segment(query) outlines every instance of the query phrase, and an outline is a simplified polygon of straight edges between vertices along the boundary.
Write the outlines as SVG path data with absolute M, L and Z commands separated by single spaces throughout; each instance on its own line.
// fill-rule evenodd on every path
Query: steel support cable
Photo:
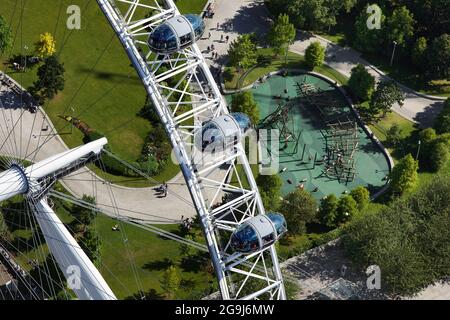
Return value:
M 42 230 L 40 228 L 33 211 L 32 213 L 30 210 L 30 206 L 33 205 L 33 209 L 35 207 L 35 203 L 29 203 L 32 201 L 28 200 L 27 211 L 27 215 L 30 221 L 30 226 L 32 226 L 34 230 L 38 229 L 38 227 L 42 234 L 44 234 Z M 50 259 L 53 264 L 53 266 L 56 270 L 60 269 L 57 264 L 55 260 L 56 259 Z M 61 278 L 59 273 L 57 272 L 58 279 L 60 284 L 64 283 Z M 39 242 L 39 249 L 40 247 L 41 249 L 42 243 L 38 237 L 37 239 Z M 48 257 L 53 257 L 53 254 L 45 256 L 47 257 L 48 260 Z M 64 294 L 68 297 L 65 289 L 63 289 Z M 35 236 L 34 231 L 32 234 L 34 238 Z M 42 254 L 45 255 L 45 254 L 42 248 Z M 50 271 L 48 267 L 48 271 L 50 274 Z M 33 219 L 33 222 L 30 220 Z
M 6 239 L 2 239 L 10 246 L 14 249 L 14 251 L 18 253 L 26 259 L 28 260 L 28 258 L 26 254 L 19 250 L 16 246 Z M 30 277 L 43 292 L 49 297 L 52 295 L 47 292 L 45 292 L 45 290 L 39 285 L 41 285 L 43 281 L 41 279 L 41 283 L 38 283 L 34 278 L 30 276 Z M 49 274 L 44 271 L 40 270 L 38 271 L 42 271 L 51 281 L 53 281 L 55 280 L 52 280 L 50 274 Z M 19 241 L 24 241 L 20 239 Z
M 56 241 L 58 242 L 56 243 L 62 243 L 68 246 L 69 247 L 81 248 L 77 242 L 75 241 L 76 245 L 72 244 L 66 236 L 64 239 L 58 238 L 56 238 L 49 234 L 44 234 L 42 228 L 41 230 L 45 237 L 45 239 L 50 239 Z M 88 284 L 96 288 L 100 291 L 109 296 L 109 293 L 95 283 L 83 278 L 83 281 Z M 45 219 L 42 217 L 40 217 L 40 220 L 54 224 L 58 222 L 52 219 Z M 95 276 L 91 269 L 88 268 L 84 270 Z M 56 224 L 60 224 L 63 225 L 65 229 L 67 229 L 66 225 L 59 220 L 59 218 L 58 217 L 59 222 Z M 63 254 L 60 256 L 64 256 L 67 257 L 64 251 L 58 251 Z M 55 215 L 57 214 L 51 209 Z M 87 264 L 86 263 L 82 261 L 83 264 Z
M 120 230 L 119 230 L 122 236 L 123 242 L 129 258 L 130 263 L 135 279 L 137 285 L 140 290 L 141 293 L 142 291 L 141 297 L 143 294 L 143 287 L 138 274 L 138 270 L 137 270 L 135 258 L 129 247 L 128 240 L 128 238 L 125 230 L 121 224 Z M 117 217 L 119 216 L 119 212 L 117 208 L 117 203 L 110 183 L 108 183 L 108 189 L 110 193 L 110 199 L 115 210 L 115 213 Z M 102 161 L 100 160 L 101 164 L 104 170 L 104 165 Z
M 108 267 L 108 266 L 101 262 L 101 266 L 105 268 L 119 283 L 121 286 L 129 292 L 132 293 L 123 283 Z M 4 220 L 8 222 L 8 224 L 10 224 L 17 227 L 23 227 L 23 226 L 11 220 L 5 218 Z M 3 210 L 15 212 L 20 213 L 24 212 L 22 210 L 16 209 L 4 208 Z M 72 233 L 76 232 L 72 229 L 71 229 L 69 225 L 65 224 L 64 224 L 67 229 Z M 72 216 L 78 223 L 82 223 L 81 221 L 74 216 Z M 19 238 L 18 241 L 23 242 L 23 240 Z M 107 245 L 112 247 L 112 245 L 108 243 L 106 243 Z M 73 203 L 77 206 L 79 204 Z M 77 240 L 78 243 L 81 240 Z
M 125 161 L 121 159 L 109 151 L 105 149 L 102 151 L 104 152 L 118 161 L 130 169 L 139 174 L 143 177 L 150 181 L 151 181 L 157 184 L 161 184 L 162 183 L 158 181 L 152 177 L 146 174 L 137 168 Z M 182 196 L 178 194 L 169 188 L 168 188 L 167 192 L 173 195 L 182 201 L 186 203 L 195 209 L 196 209 L 195 205 L 193 204 L 191 200 L 189 200 Z
M 117 219 L 140 228 L 166 238 L 179 242 L 179 243 L 189 245 L 197 249 L 205 252 L 209 252 L 207 246 L 201 243 L 192 240 L 186 239 L 168 231 L 159 228 L 149 224 L 145 224 L 137 220 L 132 219 L 121 216 L 120 215 Z M 80 201 L 74 201 L 73 199 L 61 197 L 60 193 L 55 193 L 55 191 L 51 191 L 50 195 L 60 199 L 69 201 L 75 204 L 85 208 L 91 209 L 97 212 L 111 214 L 111 212 L 98 208 L 86 202 Z M 285 275 L 287 280 L 291 282 L 297 282 L 295 278 Z M 249 268 L 253 265 L 249 262 L 245 263 Z M 263 270 L 257 267 L 258 271 L 263 272 Z M 226 256 L 228 257 L 231 255 L 227 254 Z

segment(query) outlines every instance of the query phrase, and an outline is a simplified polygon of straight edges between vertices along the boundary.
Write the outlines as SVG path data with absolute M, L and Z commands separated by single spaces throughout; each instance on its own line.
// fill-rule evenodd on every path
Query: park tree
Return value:
M 96 216 L 96 212 L 94 210 L 82 207 L 77 207 L 76 211 L 78 216 L 78 220 L 83 224 L 87 226 L 90 225 L 93 220 Z M 82 199 L 81 200 L 90 204 L 95 205 L 96 203 L 95 198 L 91 196 L 87 195 L 83 195 Z
M 325 57 L 325 48 L 317 41 L 315 41 L 308 46 L 305 53 L 305 60 L 308 67 L 312 69 L 317 66 L 321 66 L 323 64 Z
M 257 186 L 260 192 L 264 207 L 270 210 L 277 210 L 280 204 L 282 181 L 279 175 L 259 175 L 256 179 Z
M 432 45 L 430 49 L 429 59 L 429 63 L 433 73 L 433 78 L 440 78 L 445 79 L 450 77 L 450 34 L 444 34 L 433 40 Z
M 439 134 L 450 133 L 450 98 L 447 98 L 447 99 L 444 103 L 443 109 L 440 113 L 436 118 L 435 122 L 434 127 Z
M 79 240 L 80 246 L 89 258 L 94 264 L 98 263 L 101 257 L 101 240 L 98 234 L 95 229 L 91 227 L 87 227 L 85 231 Z
M 429 163 L 430 169 L 436 172 L 442 169 L 447 163 L 450 157 L 450 153 L 449 148 L 445 143 L 438 141 L 436 141 L 433 145 L 430 151 L 429 156 Z
M 287 195 L 283 200 L 280 206 L 279 211 L 285 216 L 287 223 L 289 227 L 289 233 L 298 235 L 306 232 L 306 224 L 312 222 L 316 218 L 317 210 L 317 205 L 315 200 L 310 193 L 297 187 L 295 191 Z
M 330 228 L 336 227 L 335 223 L 337 215 L 338 202 L 338 198 L 333 194 L 329 194 L 331 195 L 326 196 L 321 199 L 318 214 L 318 218 L 321 224 L 322 224 Z
M 382 49 L 381 50 L 385 37 L 385 16 L 386 15 L 382 14 L 381 19 L 381 29 L 369 29 L 367 26 L 367 22 L 370 16 L 367 12 L 367 7 L 365 7 L 357 18 L 355 24 L 355 35 L 353 40 L 353 44 L 356 49 L 362 52 L 375 53 L 379 53 Z
M 176 267 L 172 265 L 173 266 L 169 266 L 167 270 L 163 273 L 162 279 L 160 281 L 161 288 L 162 288 L 168 299 L 173 299 L 177 290 L 179 289 L 180 284 L 181 280 L 179 274 L 179 273 Z
M 4 216 L 2 212 L 0 210 L 0 239 L 5 239 L 9 238 L 9 230 L 5 222 Z
M 373 214 L 368 214 L 359 219 L 352 222 L 344 232 L 342 239 L 345 251 L 356 263 L 364 268 L 371 265 L 378 265 L 382 271 L 382 280 L 385 285 L 384 289 L 392 294 L 411 295 L 417 293 L 428 285 L 450 274 L 449 257 L 450 245 L 450 177 L 446 173 L 437 176 L 409 197 L 397 199 Z
M 398 217 L 394 216 L 394 208 L 388 208 L 377 214 L 371 214 L 358 219 L 347 228 L 345 234 L 342 238 L 345 250 L 350 257 L 357 263 L 367 267 L 371 265 L 376 265 L 380 267 L 382 271 L 382 280 L 385 285 L 385 290 L 398 294 L 403 293 L 413 293 L 422 283 L 419 270 L 423 269 L 423 260 L 414 246 L 413 240 L 409 240 L 407 235 L 411 232 L 410 228 L 405 228 L 413 223 L 412 218 L 401 211 L 397 212 Z
M 4 54 L 7 50 L 11 48 L 12 44 L 12 33 L 10 28 L 4 17 L 0 15 L 0 54 Z
M 336 211 L 336 215 L 335 224 L 337 226 L 343 223 L 345 223 L 351 220 L 358 212 L 358 206 L 357 202 L 353 199 L 353 197 L 349 195 L 345 195 L 339 199 L 338 206 Z
M 240 36 L 231 43 L 228 52 L 229 59 L 230 65 L 239 69 L 243 69 L 245 70 L 253 66 L 257 63 L 257 49 L 256 44 L 251 34 L 245 34 Z
M 404 48 L 406 46 L 407 42 L 414 34 L 414 26 L 416 22 L 412 14 L 405 5 L 395 9 L 392 14 L 386 21 L 386 32 L 387 38 L 389 45 L 395 41 L 399 46 Z
M 386 135 L 386 140 L 390 145 L 395 147 L 396 146 L 400 143 L 403 138 L 403 133 L 401 128 L 398 123 L 395 123 L 387 130 Z
M 436 131 L 432 128 L 427 128 L 419 132 L 419 140 L 423 143 L 425 147 L 427 146 L 431 146 L 433 142 L 437 137 Z M 427 150 L 426 150 L 424 151 L 429 151 Z
M 414 189 L 417 184 L 418 180 L 418 172 L 417 174 L 418 166 L 418 162 L 413 158 L 411 154 L 408 154 L 397 163 L 392 170 L 389 177 L 390 179 L 390 184 L 393 195 L 401 195 Z
M 275 55 L 279 55 L 283 54 L 287 57 L 289 46 L 295 38 L 296 32 L 295 28 L 293 24 L 289 22 L 289 16 L 286 14 L 280 14 L 275 22 L 272 27 L 268 34 L 268 41 L 274 51 Z
M 366 69 L 363 64 L 359 64 L 351 70 L 351 76 L 348 82 L 349 87 L 356 96 L 363 101 L 369 100 L 371 97 L 375 87 L 375 79 Z
M 252 124 L 256 125 L 259 121 L 259 113 L 258 106 L 255 100 L 251 91 L 244 91 L 234 95 L 232 98 L 231 107 L 232 112 L 241 112 L 247 114 L 251 120 Z
M 197 250 L 191 245 L 183 242 L 183 243 L 180 244 L 180 248 L 179 246 L 181 256 L 186 257 L 190 257 L 194 256 L 197 252 Z M 185 237 L 186 240 L 190 241 L 194 241 L 194 239 L 192 235 L 191 234 L 187 234 Z
M 288 11 L 296 26 L 298 28 L 309 30 L 317 31 L 336 24 L 335 16 L 332 16 L 332 12 L 328 6 L 326 5 L 325 0 L 293 0 L 288 5 Z
M 44 64 L 40 66 L 37 73 L 39 79 L 35 81 L 33 86 L 32 91 L 37 97 L 40 103 L 42 103 L 49 99 L 51 99 L 60 91 L 64 89 L 65 80 L 64 79 L 64 74 L 65 70 L 63 64 L 59 63 L 58 59 L 54 56 L 50 56 L 44 60 Z
M 336 23 L 336 18 L 339 13 L 344 11 L 348 13 L 354 6 L 357 2 L 357 0 L 287 0 L 265 0 L 266 5 L 272 14 L 277 15 L 280 13 L 287 13 L 290 17 L 296 28 L 315 31 L 324 30 L 330 30 Z
M 411 55 L 412 61 L 417 67 L 424 68 L 426 67 L 426 56 L 428 47 L 428 43 L 426 38 L 424 37 L 419 37 L 413 45 Z
M 36 55 L 39 57 L 43 59 L 51 56 L 55 54 L 56 52 L 56 43 L 51 33 L 47 32 L 39 35 L 39 40 L 35 43 L 35 47 Z
M 368 111 L 370 117 L 375 118 L 381 114 L 383 118 L 387 113 L 391 112 L 391 109 L 394 104 L 397 103 L 401 106 L 403 106 L 405 95 L 400 89 L 392 80 L 388 82 L 383 82 L 379 83 L 377 88 L 371 97 L 370 103 L 370 107 Z
M 359 212 L 363 210 L 367 207 L 370 202 L 370 193 L 366 188 L 362 186 L 358 186 L 350 192 L 351 197 L 356 201 L 358 208 Z

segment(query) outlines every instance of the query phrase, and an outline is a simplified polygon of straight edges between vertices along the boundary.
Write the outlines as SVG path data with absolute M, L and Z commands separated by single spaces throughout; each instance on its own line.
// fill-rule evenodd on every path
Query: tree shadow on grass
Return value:
M 208 260 L 208 253 L 206 253 L 202 252 L 191 256 L 186 256 L 181 259 L 180 266 L 185 272 L 192 272 L 197 273 L 204 270 L 205 266 L 209 263 Z
M 171 266 L 175 264 L 174 263 L 171 259 L 165 258 L 161 260 L 152 261 L 147 263 L 142 266 L 142 268 L 150 271 L 159 270 L 165 270 Z
M 156 290 L 152 288 L 147 291 L 143 292 L 144 291 L 139 291 L 132 295 L 124 298 L 126 299 L 123 300 L 163 300 L 164 298 L 164 296 L 156 291 Z

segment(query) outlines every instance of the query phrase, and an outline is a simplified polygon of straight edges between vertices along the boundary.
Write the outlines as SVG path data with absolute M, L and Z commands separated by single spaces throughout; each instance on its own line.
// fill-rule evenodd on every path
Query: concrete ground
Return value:
M 85 167 L 61 180 L 62 184 L 75 196 L 80 198 L 85 194 L 95 196 L 99 206 L 107 214 L 114 217 L 118 215 L 144 221 L 150 223 L 178 223 L 182 217 L 194 217 L 196 213 L 182 175 L 180 174 L 168 182 L 169 190 L 167 197 L 161 199 L 154 188 L 130 188 L 109 184 Z M 25 158 L 31 161 L 39 161 L 61 152 L 65 152 L 68 148 L 57 133 L 52 124 L 43 111 L 39 110 L 35 115 L 18 107 L 21 103 L 20 98 L 7 87 L 2 84 L 0 88 L 0 136 L 2 141 L 7 141 L 0 145 L 0 154 Z
M 392 299 L 381 291 L 367 289 L 367 277 L 364 271 L 355 267 L 345 253 L 339 240 L 335 240 L 325 245 L 309 250 L 303 254 L 284 261 L 280 264 L 284 270 L 298 279 L 301 290 L 296 298 L 300 300 L 308 299 L 318 294 L 329 296 L 333 296 L 335 292 L 336 284 L 339 284 L 342 280 L 353 285 L 355 293 L 362 299 L 378 300 L 379 299 Z M 445 283 L 436 283 L 423 290 L 413 297 L 399 297 L 403 300 L 450 300 L 450 282 Z M 381 289 L 383 285 L 381 282 Z

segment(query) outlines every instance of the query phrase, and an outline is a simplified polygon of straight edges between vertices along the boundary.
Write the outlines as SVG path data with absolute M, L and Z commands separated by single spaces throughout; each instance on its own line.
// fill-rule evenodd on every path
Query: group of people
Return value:
M 184 215 L 182 215 L 181 218 L 181 222 L 183 227 L 188 231 L 190 231 L 194 223 L 194 219 L 192 217 L 191 219 L 189 218 L 184 219 Z
M 210 47 L 209 45 L 207 48 L 207 53 L 211 53 L 211 58 L 213 59 L 217 59 L 219 58 L 219 54 L 215 49 L 214 43 L 213 45 L 212 43 Z M 228 43 L 230 39 L 229 35 L 224 36 L 224 34 L 221 34 L 220 38 L 220 42 L 224 43 L 222 42 Z M 208 39 L 211 39 L 212 35 L 210 31 L 208 34 Z M 220 27 L 220 23 L 217 23 L 217 29 L 218 31 Z
M 158 189 L 158 195 L 162 197 L 166 197 L 167 195 L 168 190 L 168 186 L 166 182 L 163 182 Z

